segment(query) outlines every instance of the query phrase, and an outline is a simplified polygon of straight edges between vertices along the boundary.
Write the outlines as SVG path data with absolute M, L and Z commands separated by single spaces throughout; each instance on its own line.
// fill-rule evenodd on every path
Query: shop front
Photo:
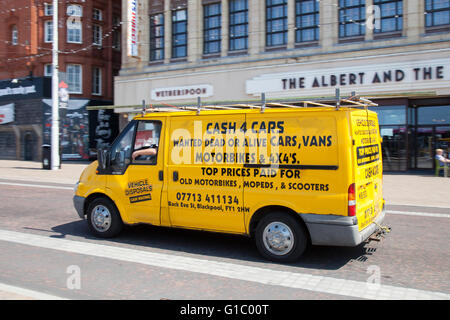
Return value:
M 43 77 L 28 78 L 0 81 L 0 159 L 14 160 L 41 161 L 43 145 L 49 145 L 51 141 L 51 125 L 52 111 L 51 88 L 51 78 Z M 90 111 L 86 108 L 90 105 L 111 104 L 108 102 L 77 98 L 70 98 L 62 109 L 60 103 L 60 150 L 62 160 L 91 160 L 95 154 L 94 149 L 107 145 L 113 141 L 118 132 L 118 115 L 111 110 Z
M 370 109 L 378 113 L 380 126 L 380 132 L 383 139 L 382 147 L 384 170 L 389 171 L 426 170 L 430 170 L 435 168 L 435 161 L 436 149 L 443 149 L 445 154 L 450 153 L 450 98 L 445 99 L 404 99 L 395 101 L 389 100 L 380 100 L 376 101 L 380 106 Z
M 430 101 L 425 100 L 413 101 L 410 107 L 411 119 L 411 123 L 409 130 L 412 142 L 410 146 L 409 169 L 435 169 L 435 162 L 434 158 L 436 149 L 443 149 L 447 157 L 449 153 L 450 139 L 450 99 L 446 99 L 439 104 L 432 100 Z
M 34 78 L 16 79 L 0 81 L 0 159 L 19 160 L 28 160 L 39 161 L 41 156 L 41 146 L 43 142 L 42 119 L 42 99 L 50 97 L 51 79 L 39 78 Z

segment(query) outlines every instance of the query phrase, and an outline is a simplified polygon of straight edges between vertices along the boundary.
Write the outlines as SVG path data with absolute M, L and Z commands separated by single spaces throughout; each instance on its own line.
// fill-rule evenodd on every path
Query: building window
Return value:
M 49 3 L 44 3 L 44 15 L 47 16 L 52 16 L 53 14 L 53 4 Z
M 229 5 L 229 51 L 246 50 L 248 47 L 248 0 L 230 0 Z
M 165 42 L 164 35 L 164 16 L 163 12 L 158 14 L 150 15 L 150 60 L 153 61 L 164 60 L 164 40 Z
M 102 14 L 102 10 L 98 9 L 93 9 L 93 19 L 98 21 L 102 21 L 103 19 Z
M 13 25 L 11 29 L 11 44 L 14 45 L 18 45 L 18 30 L 16 25 Z
M 221 3 L 213 3 L 215 4 L 204 5 L 204 48 L 203 53 L 206 54 L 219 53 L 221 50 Z
M 373 4 L 378 7 L 381 15 L 380 20 L 380 28 L 375 27 L 374 32 L 377 33 L 386 33 L 402 31 L 403 27 L 403 0 L 374 0 Z
M 78 5 L 69 5 L 67 8 L 67 15 L 69 16 L 78 17 L 82 17 L 82 7 Z
M 339 0 L 339 38 L 359 37 L 365 35 L 365 0 Z
M 82 69 L 81 65 L 69 64 L 68 63 L 66 70 L 66 74 L 68 86 L 69 93 L 81 94 L 82 92 Z
M 172 58 L 178 58 L 187 56 L 187 12 L 186 8 L 181 10 L 177 10 L 172 12 Z
M 316 0 L 296 0 L 296 5 L 295 9 L 296 15 L 296 43 L 319 41 L 319 10 L 320 2 Z
M 82 43 L 82 26 L 81 21 L 80 21 L 76 19 L 70 19 L 70 17 L 67 21 L 67 42 L 72 43 Z
M 98 25 L 94 25 L 92 26 L 93 34 L 93 44 L 97 46 L 102 46 L 102 27 Z
M 425 24 L 427 28 L 434 27 L 439 27 L 444 26 L 448 27 L 450 24 L 450 0 L 425 0 Z
M 287 44 L 287 0 L 266 0 L 266 46 L 270 47 L 273 46 L 279 46 Z
M 44 22 L 44 42 L 49 43 L 51 43 L 53 40 L 53 22 L 49 20 Z
M 52 77 L 53 75 L 53 68 L 52 64 L 45 64 L 44 67 L 44 76 L 47 77 Z
M 95 95 L 101 95 L 102 93 L 102 72 L 101 68 L 95 67 L 93 67 L 92 74 L 92 94 Z

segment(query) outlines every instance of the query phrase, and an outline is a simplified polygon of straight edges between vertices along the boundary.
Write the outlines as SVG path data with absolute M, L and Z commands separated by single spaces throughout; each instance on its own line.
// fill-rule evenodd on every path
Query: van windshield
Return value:
M 136 126 L 134 122 L 128 126 L 119 138 L 113 145 L 111 151 L 111 165 L 114 171 L 120 170 L 124 168 L 130 161 L 132 149 L 132 143 Z

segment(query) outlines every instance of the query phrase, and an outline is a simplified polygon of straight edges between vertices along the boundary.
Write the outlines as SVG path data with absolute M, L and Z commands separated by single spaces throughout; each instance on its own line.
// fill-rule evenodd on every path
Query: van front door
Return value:
M 170 125 L 168 171 L 168 203 L 171 226 L 236 233 L 245 233 L 243 202 L 243 178 L 246 173 L 244 166 L 245 158 L 245 152 L 242 127 L 244 122 L 244 115 L 229 114 L 225 115 L 200 115 L 181 117 L 172 117 Z
M 111 150 L 111 162 L 112 174 L 108 178 L 107 187 L 111 189 L 116 195 L 126 212 L 121 215 L 127 215 L 129 222 L 143 222 L 156 225 L 160 225 L 160 217 L 161 195 L 163 184 L 162 178 L 163 162 L 163 149 L 164 137 L 161 133 L 164 126 L 165 118 L 160 119 L 144 120 L 134 121 L 114 144 Z

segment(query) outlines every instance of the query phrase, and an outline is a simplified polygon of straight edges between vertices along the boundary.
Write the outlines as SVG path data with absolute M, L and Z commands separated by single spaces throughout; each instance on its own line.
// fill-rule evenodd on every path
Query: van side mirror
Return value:
M 89 160 L 92 161 L 93 161 L 97 160 L 98 152 L 99 151 L 95 148 L 89 148 L 89 153 L 88 151 L 89 156 Z
M 100 148 L 97 153 L 97 158 L 99 163 L 100 169 L 105 170 L 110 164 L 110 149 L 108 148 Z

